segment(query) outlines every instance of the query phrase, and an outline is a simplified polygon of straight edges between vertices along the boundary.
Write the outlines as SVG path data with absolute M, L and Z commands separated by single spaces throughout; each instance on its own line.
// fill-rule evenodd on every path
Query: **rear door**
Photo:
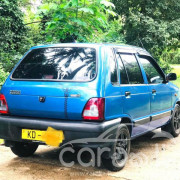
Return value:
M 9 109 L 11 115 L 27 116 L 45 118 L 69 119 L 76 120 L 81 120 L 82 112 L 85 105 L 89 98 L 98 96 L 96 89 L 97 89 L 97 81 L 93 81 L 96 77 L 96 48 L 68 47 L 62 47 L 56 48 L 52 47 L 50 48 L 45 48 L 33 49 L 21 62 L 12 74 L 11 79 L 8 80 L 3 88 L 3 92 L 6 97 Z
M 145 132 L 148 131 L 150 120 L 150 101 L 149 90 L 147 84 L 145 84 L 141 69 L 137 60 L 134 54 L 132 53 L 122 53 L 118 51 L 117 50 L 116 55 L 120 72 L 120 76 L 121 86 L 120 86 L 122 97 L 123 95 L 123 113 L 128 115 L 132 119 L 134 123 L 134 127 L 132 132 L 132 136 L 135 136 Z
M 170 119 L 172 107 L 172 95 L 173 91 L 169 85 L 167 84 L 169 83 L 165 83 L 165 76 L 164 74 L 155 61 L 151 57 L 147 56 L 139 56 L 139 60 L 143 67 L 146 74 L 149 85 L 149 90 L 151 101 L 151 118 L 150 129 L 153 129 L 163 125 L 164 124 Z

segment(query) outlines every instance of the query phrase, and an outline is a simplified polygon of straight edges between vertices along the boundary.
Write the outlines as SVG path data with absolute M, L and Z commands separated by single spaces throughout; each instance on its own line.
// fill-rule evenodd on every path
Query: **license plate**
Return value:
M 30 140 L 39 141 L 43 141 L 42 136 L 47 132 L 45 131 L 37 130 L 23 129 L 22 130 L 22 139 Z
M 23 129 L 22 130 L 22 134 L 21 138 L 25 140 L 39 141 L 44 142 L 48 145 L 52 146 L 59 147 L 59 146 L 63 141 L 65 139 L 64 134 L 62 130 L 57 130 L 50 127 L 47 127 L 49 128 L 45 131 L 41 130 Z

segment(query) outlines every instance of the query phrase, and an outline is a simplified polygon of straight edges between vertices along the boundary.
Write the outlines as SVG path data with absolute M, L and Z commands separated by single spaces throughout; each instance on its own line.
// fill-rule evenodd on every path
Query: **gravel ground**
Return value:
M 125 168 L 118 172 L 111 172 L 106 170 L 103 166 L 99 167 L 82 167 L 77 163 L 71 168 L 63 167 L 60 163 L 58 158 L 59 156 L 59 149 L 45 146 L 40 146 L 36 152 L 32 157 L 26 158 L 18 158 L 11 152 L 9 148 L 0 145 L 0 155 L 1 159 L 0 164 L 0 180 L 15 179 L 22 180 L 51 179 L 107 179 L 117 179 L 140 180 L 161 179 L 165 180 L 167 179 L 176 180 L 180 180 L 180 137 L 175 139 L 159 138 L 152 138 L 152 134 L 144 136 L 132 141 L 131 154 L 128 162 Z M 67 154 L 65 158 L 67 160 L 72 160 L 77 161 L 76 155 Z M 157 130 L 153 132 L 156 134 L 161 132 Z M 84 157 L 84 161 L 89 157 L 85 155 Z

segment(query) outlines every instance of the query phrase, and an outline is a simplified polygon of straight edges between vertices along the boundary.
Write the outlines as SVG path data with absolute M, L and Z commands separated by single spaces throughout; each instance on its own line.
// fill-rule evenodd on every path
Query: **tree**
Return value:
M 180 0 L 155 0 L 151 1 L 147 0 L 112 0 L 116 7 L 115 12 L 121 16 L 123 20 L 123 33 L 125 36 L 126 41 L 130 44 L 144 47 L 152 53 L 156 58 L 160 58 L 163 52 L 168 51 L 172 49 L 177 49 L 180 45 L 179 41 L 180 39 Z
M 0 89 L 1 87 L 3 84 L 3 83 L 6 79 L 8 75 L 8 73 L 4 71 L 2 64 L 0 62 Z
M 52 42 L 70 42 L 74 41 L 85 42 L 99 40 L 100 34 L 107 30 L 108 24 L 108 19 L 109 15 L 115 16 L 116 15 L 113 11 L 114 5 L 110 2 L 106 0 L 96 0 L 92 1 L 82 0 L 73 0 L 63 1 L 55 0 L 50 3 L 47 1 L 41 6 L 40 10 L 41 28 L 43 30 L 46 37 L 47 41 Z
M 0 62 L 2 62 L 3 67 L 6 71 L 10 71 L 21 55 L 19 54 L 24 53 L 24 48 L 25 44 L 23 42 L 25 41 L 26 37 L 26 31 L 27 33 L 25 26 L 23 22 L 23 14 L 19 7 L 18 0 L 1 0 L 0 3 L 0 30 L 1 28 L 0 35 Z

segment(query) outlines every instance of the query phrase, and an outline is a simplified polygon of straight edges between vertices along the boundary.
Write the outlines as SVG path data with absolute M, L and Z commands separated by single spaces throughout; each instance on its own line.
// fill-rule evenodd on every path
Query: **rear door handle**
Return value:
M 156 90 L 154 88 L 152 91 L 152 94 L 155 94 L 156 92 Z
M 125 95 L 126 97 L 131 95 L 131 92 L 127 91 L 126 90 Z

